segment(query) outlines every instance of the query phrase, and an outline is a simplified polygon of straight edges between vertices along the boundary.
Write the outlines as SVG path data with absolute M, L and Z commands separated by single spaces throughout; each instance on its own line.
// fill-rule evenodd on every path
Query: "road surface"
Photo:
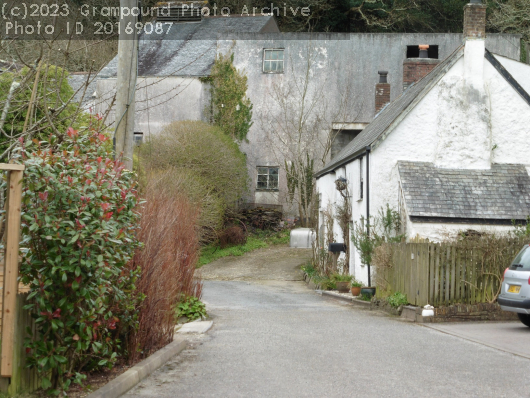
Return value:
M 215 324 L 207 335 L 192 338 L 192 346 L 142 382 L 125 396 L 134 397 L 348 397 L 363 395 L 377 397 L 530 397 L 530 360 L 471 340 L 472 336 L 490 336 L 484 329 L 459 329 L 460 337 L 451 334 L 450 325 L 444 330 L 437 330 L 376 312 L 352 306 L 317 294 L 297 279 L 293 264 L 287 265 L 286 280 L 267 280 L 258 275 L 256 281 L 249 277 L 244 260 L 241 265 L 245 280 L 237 280 L 237 268 L 231 268 L 234 281 L 210 278 L 205 282 L 203 299 Z M 530 331 L 515 323 L 491 324 L 496 327 L 495 332 L 502 341 L 502 331 L 518 330 L 508 335 L 530 343 Z M 247 264 L 263 257 L 263 253 L 252 253 L 247 256 Z M 211 275 L 217 264 L 213 264 L 204 272 Z M 295 263 L 301 256 L 293 256 Z

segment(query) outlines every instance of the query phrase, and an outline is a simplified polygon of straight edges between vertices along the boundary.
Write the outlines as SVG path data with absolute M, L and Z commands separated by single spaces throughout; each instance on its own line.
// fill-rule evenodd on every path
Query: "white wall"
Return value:
M 441 80 L 385 139 L 373 151 L 370 157 L 370 212 L 372 216 L 381 208 L 388 204 L 397 210 L 399 202 L 399 179 L 397 164 L 399 160 L 422 162 L 431 162 L 442 168 L 479 169 L 490 168 L 491 163 L 522 164 L 530 170 L 530 107 L 493 67 L 486 59 L 482 57 L 483 89 L 473 93 L 465 84 L 465 58 L 461 58 Z M 509 226 L 490 226 L 459 224 L 413 223 L 408 220 L 406 233 L 409 238 L 419 236 L 435 241 L 442 240 L 463 230 L 471 229 L 490 232 L 505 232 L 513 228 Z M 503 58 L 502 63 L 520 80 L 523 87 L 530 87 L 530 66 Z M 354 200 L 358 185 L 359 159 L 346 166 L 348 179 L 353 185 Z M 352 255 L 351 268 L 356 277 L 366 283 L 366 269 L 359 265 L 358 254 Z M 366 203 L 352 200 L 353 221 L 357 221 L 366 214 Z M 319 186 L 328 190 L 329 182 L 320 183 L 329 176 L 319 178 Z
M 202 83 L 198 78 L 168 77 L 164 78 L 150 77 L 140 77 L 137 83 L 135 118 L 135 131 L 143 132 L 145 139 L 150 134 L 157 135 L 165 125 L 178 120 L 200 120 L 207 121 L 206 110 L 209 105 L 210 96 L 208 86 Z M 109 107 L 116 90 L 116 77 L 97 80 L 96 113 L 103 114 Z M 112 110 L 107 122 L 114 123 L 116 116 Z

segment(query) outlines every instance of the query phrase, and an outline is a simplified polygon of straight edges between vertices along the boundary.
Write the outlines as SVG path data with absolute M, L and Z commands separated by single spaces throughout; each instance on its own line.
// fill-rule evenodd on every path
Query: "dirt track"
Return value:
M 311 249 L 294 249 L 284 245 L 255 250 L 240 257 L 224 257 L 202 267 L 202 277 L 204 280 L 243 281 L 249 281 L 253 280 L 264 281 L 268 280 L 281 281 L 295 281 L 302 280 L 302 275 L 300 266 L 306 263 L 311 257 Z

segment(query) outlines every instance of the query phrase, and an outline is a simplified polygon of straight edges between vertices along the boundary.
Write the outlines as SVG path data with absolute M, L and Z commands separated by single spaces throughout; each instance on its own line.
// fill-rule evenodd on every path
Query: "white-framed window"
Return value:
M 279 167 L 259 166 L 257 168 L 257 189 L 260 190 L 274 190 L 274 191 L 278 190 L 279 184 Z
M 284 73 L 284 49 L 264 49 L 263 62 L 263 73 Z

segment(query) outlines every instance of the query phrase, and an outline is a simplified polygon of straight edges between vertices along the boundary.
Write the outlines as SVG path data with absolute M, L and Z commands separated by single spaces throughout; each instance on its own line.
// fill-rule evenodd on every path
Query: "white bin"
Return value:
M 312 243 L 315 239 L 316 236 L 314 231 L 309 228 L 300 228 L 291 230 L 290 237 L 290 248 L 312 248 Z

